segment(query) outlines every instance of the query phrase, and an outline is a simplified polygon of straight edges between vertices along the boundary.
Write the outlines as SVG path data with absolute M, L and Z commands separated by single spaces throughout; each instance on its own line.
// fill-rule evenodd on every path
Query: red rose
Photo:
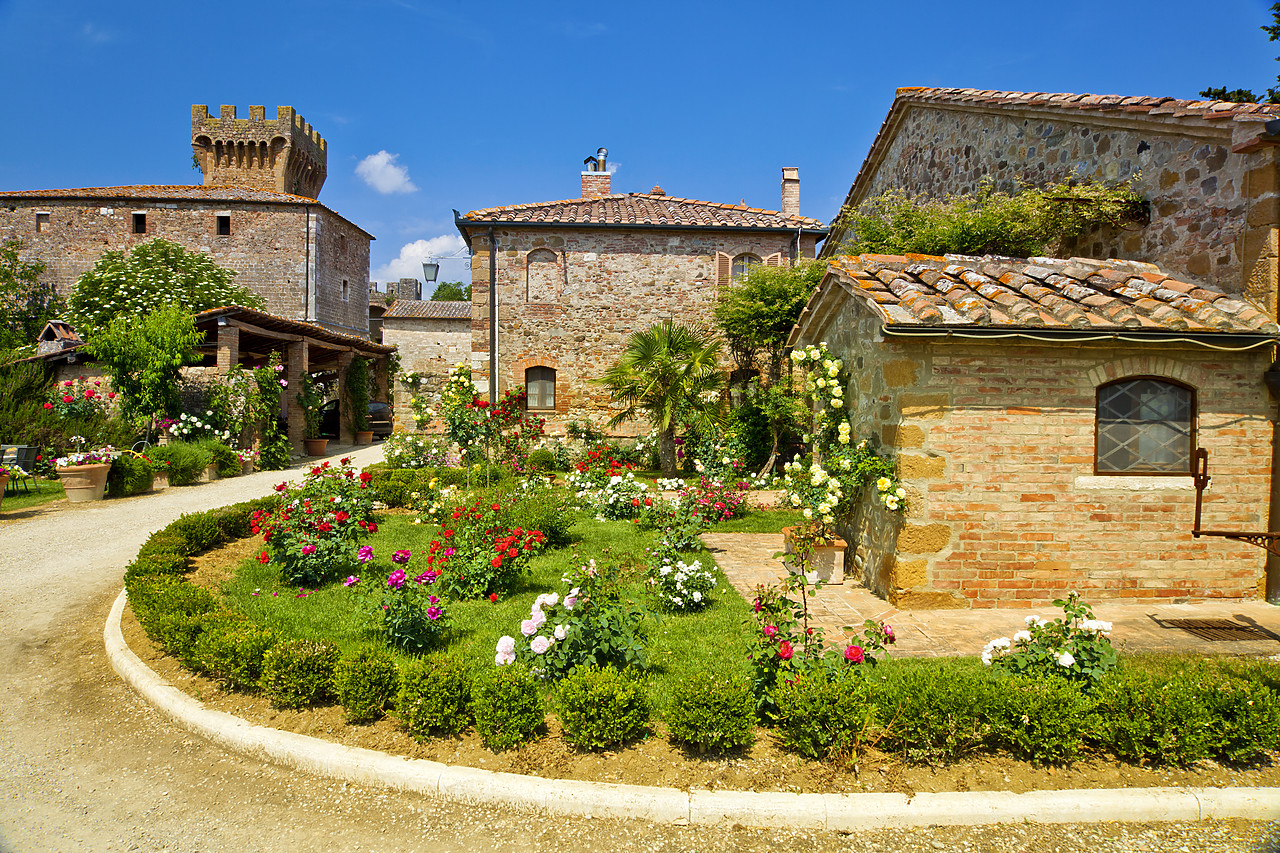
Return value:
M 491 561 L 492 566 L 496 568 L 500 568 L 502 563 L 502 557 L 500 554 Z
M 69 395 L 64 395 L 62 399 L 64 403 L 70 403 L 73 401 L 73 397 Z
M 52 403 L 47 402 L 45 404 L 44 402 L 44 407 L 47 411 L 47 409 L 52 409 L 53 407 Z
M 374 522 L 369 522 L 366 528 L 370 534 L 376 533 L 378 529 L 378 525 Z
M 258 559 L 260 563 L 265 564 L 269 562 L 269 556 L 267 551 L 262 551 Z
M 793 650 L 790 642 L 785 640 L 780 643 L 778 651 L 778 656 L 783 660 L 790 660 L 793 655 Z
M 367 471 L 360 474 L 360 479 L 362 483 L 367 484 L 371 481 L 372 477 L 371 473 Z
M 497 593 L 490 593 L 489 599 L 492 603 L 496 603 L 498 599 Z
M 339 511 L 335 513 L 334 518 L 336 522 L 341 523 L 347 521 L 350 517 L 348 513 L 344 511 Z

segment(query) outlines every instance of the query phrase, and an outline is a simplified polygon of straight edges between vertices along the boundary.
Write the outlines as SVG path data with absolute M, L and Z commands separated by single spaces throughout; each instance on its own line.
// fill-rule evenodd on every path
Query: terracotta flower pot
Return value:
M 252 460 L 247 460 L 241 462 L 241 475 L 248 475 L 254 472 L 254 464 Z
M 162 491 L 168 488 L 169 484 L 169 475 L 167 470 L 153 472 L 152 491 Z
M 59 467 L 57 470 L 69 502 L 81 502 L 103 500 L 110 464 L 93 464 L 68 467 Z
M 8 474 L 0 474 L 0 506 L 2 506 L 5 492 L 10 478 Z
M 203 483 L 207 483 L 216 481 L 221 478 L 218 473 L 216 464 L 211 463 L 198 478 L 198 482 Z
M 317 456 L 326 455 L 327 449 L 328 439 L 322 438 L 305 438 L 304 443 L 307 455 L 312 456 Z
M 368 445 L 372 444 L 373 438 L 373 433 L 370 429 L 365 431 L 356 431 L 354 434 L 354 443 L 357 445 Z
M 844 566 L 847 543 L 838 536 L 815 544 L 807 562 L 807 572 L 817 572 L 819 578 L 830 584 L 842 584 L 844 579 Z M 794 554 L 793 535 L 799 528 L 795 527 L 783 527 L 782 531 L 784 538 L 784 552 L 788 555 Z M 788 556 L 784 561 L 789 571 L 794 573 L 799 570 L 794 559 Z

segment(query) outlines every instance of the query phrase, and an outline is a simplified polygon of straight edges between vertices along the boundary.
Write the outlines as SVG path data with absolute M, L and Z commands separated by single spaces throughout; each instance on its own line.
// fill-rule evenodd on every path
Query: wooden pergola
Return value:
M 204 343 L 199 349 L 203 357 L 203 366 L 217 368 L 218 373 L 226 373 L 236 364 L 252 367 L 264 365 L 272 353 L 279 352 L 290 391 L 282 395 L 282 413 L 287 420 L 289 439 L 300 450 L 306 422 L 295 398 L 304 374 L 329 371 L 336 375 L 339 406 L 339 442 L 351 444 L 350 415 L 345 385 L 348 367 L 356 356 L 370 359 L 378 388 L 389 394 L 388 358 L 397 348 L 307 322 L 288 319 L 243 306 L 230 306 L 207 310 L 195 316 L 197 327 L 204 335 Z

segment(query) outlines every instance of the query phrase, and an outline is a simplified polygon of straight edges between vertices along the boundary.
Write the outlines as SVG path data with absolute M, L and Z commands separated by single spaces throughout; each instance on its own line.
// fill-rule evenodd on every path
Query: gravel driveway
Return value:
M 641 822 L 538 815 L 464 805 L 297 775 L 216 749 L 163 720 L 114 677 L 103 653 L 102 626 L 122 583 L 123 568 L 149 534 L 181 515 L 268 493 L 283 475 L 274 471 L 130 499 L 18 513 L 0 523 L 0 851 L 338 851 L 483 850 L 632 851 L 930 851 L 934 850 L 1121 853 L 1132 851 L 1279 851 L 1280 828 L 1242 821 L 1204 823 L 965 827 L 844 835 L 723 827 L 681 827 Z M 354 452 L 361 465 L 381 457 L 380 447 Z

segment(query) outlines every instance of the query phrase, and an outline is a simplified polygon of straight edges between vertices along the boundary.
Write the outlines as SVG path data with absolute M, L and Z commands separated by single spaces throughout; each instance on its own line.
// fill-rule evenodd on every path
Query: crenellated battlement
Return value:
M 327 142 L 290 106 L 278 106 L 274 119 L 267 119 L 265 107 L 260 105 L 249 106 L 249 118 L 238 118 L 236 105 L 221 105 L 218 116 L 212 116 L 207 105 L 192 105 L 192 146 L 197 161 L 204 175 L 204 185 L 235 185 L 280 191 L 317 198 L 327 173 Z

